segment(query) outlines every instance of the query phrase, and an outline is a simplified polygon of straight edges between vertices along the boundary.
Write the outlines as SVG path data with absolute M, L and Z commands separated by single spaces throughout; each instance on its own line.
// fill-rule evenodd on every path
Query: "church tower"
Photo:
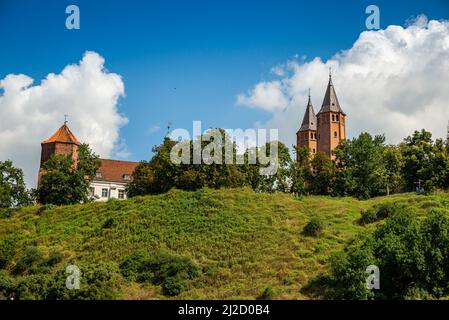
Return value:
M 317 151 L 317 119 L 314 111 L 313 106 L 311 101 L 310 90 L 309 91 L 308 102 L 302 123 L 300 129 L 296 132 L 297 138 L 297 147 L 299 148 L 305 146 L 309 148 L 311 154 L 315 154 Z
M 40 181 L 40 178 L 43 173 L 43 164 L 49 160 L 52 155 L 62 155 L 71 156 L 73 160 L 75 167 L 78 160 L 78 148 L 80 144 L 77 139 L 70 130 L 67 125 L 67 121 L 65 121 L 63 126 L 60 127 L 50 138 L 46 140 L 41 143 L 41 158 L 40 163 L 39 176 L 38 181 Z
M 328 155 L 331 159 L 335 158 L 332 152 L 338 145 L 341 140 L 346 140 L 346 130 L 345 121 L 346 115 L 341 108 L 332 82 L 331 74 L 329 74 L 329 82 L 327 88 L 320 111 L 317 115 L 317 148 L 318 152 L 322 152 Z

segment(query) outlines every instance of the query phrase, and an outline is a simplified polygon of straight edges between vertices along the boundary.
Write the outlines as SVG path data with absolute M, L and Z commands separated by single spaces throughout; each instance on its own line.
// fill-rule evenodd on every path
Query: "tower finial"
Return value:
M 66 113 L 64 116 L 64 125 L 67 125 L 68 121 L 67 120 L 68 116 Z
M 311 90 L 309 87 L 308 94 L 309 99 L 311 96 Z
M 329 78 L 331 81 L 332 73 L 332 67 L 329 67 Z

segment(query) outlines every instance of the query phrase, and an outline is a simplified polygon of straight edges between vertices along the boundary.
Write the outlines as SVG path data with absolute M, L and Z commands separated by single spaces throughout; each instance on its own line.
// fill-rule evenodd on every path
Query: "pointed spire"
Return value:
M 332 80 L 331 68 L 329 68 L 329 80 L 326 92 L 323 101 L 321 109 L 318 113 L 325 112 L 339 112 L 345 115 L 345 114 L 341 108 L 338 99 L 333 85 Z
M 310 90 L 309 88 L 309 92 L 308 101 L 305 114 L 300 128 L 299 131 L 314 130 L 316 130 L 316 118 L 311 99 Z

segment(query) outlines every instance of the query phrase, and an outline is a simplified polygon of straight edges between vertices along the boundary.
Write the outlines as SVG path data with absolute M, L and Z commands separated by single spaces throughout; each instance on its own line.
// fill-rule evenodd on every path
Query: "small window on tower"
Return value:
M 334 132 L 334 137 L 337 138 L 337 132 Z
M 332 115 L 332 121 L 335 121 L 335 115 Z
M 336 121 L 339 122 L 339 115 L 336 115 Z
M 314 147 L 313 149 L 313 153 L 316 153 L 316 151 Z

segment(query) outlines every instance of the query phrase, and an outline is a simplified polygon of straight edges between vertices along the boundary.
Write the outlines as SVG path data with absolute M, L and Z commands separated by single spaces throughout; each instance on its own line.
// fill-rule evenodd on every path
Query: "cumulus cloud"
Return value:
M 0 88 L 3 92 L 0 96 L 0 160 L 12 159 L 15 165 L 23 169 L 27 183 L 35 187 L 40 156 L 40 142 L 51 136 L 62 124 L 65 114 L 69 114 L 69 126 L 80 141 L 89 143 L 93 150 L 102 157 L 121 156 L 127 156 L 126 146 L 123 141 L 119 139 L 119 128 L 127 123 L 127 119 L 118 112 L 118 99 L 124 95 L 124 84 L 121 77 L 117 74 L 108 72 L 104 67 L 104 58 L 94 52 L 86 52 L 79 63 L 66 66 L 60 74 L 49 73 L 39 85 L 33 85 L 33 79 L 25 75 L 10 74 L 0 81 Z
M 333 81 L 342 108 L 347 114 L 347 133 L 350 138 L 364 131 L 374 134 L 385 134 L 388 143 L 397 143 L 417 129 L 425 128 L 430 131 L 437 137 L 444 137 L 449 117 L 449 21 L 428 21 L 425 16 L 419 16 L 416 20 L 406 22 L 406 27 L 392 25 L 383 30 L 362 32 L 351 48 L 337 53 L 329 60 L 323 61 L 318 57 L 308 61 L 293 60 L 283 64 L 283 71 L 276 66 L 277 77 L 271 81 L 258 83 L 248 93 L 238 95 L 237 104 L 263 109 L 272 113 L 272 118 L 261 126 L 279 129 L 280 139 L 290 145 L 295 144 L 295 134 L 301 123 L 307 102 L 308 89 L 311 88 L 313 105 L 317 113 L 320 109 L 328 80 L 329 67 L 332 67 Z

